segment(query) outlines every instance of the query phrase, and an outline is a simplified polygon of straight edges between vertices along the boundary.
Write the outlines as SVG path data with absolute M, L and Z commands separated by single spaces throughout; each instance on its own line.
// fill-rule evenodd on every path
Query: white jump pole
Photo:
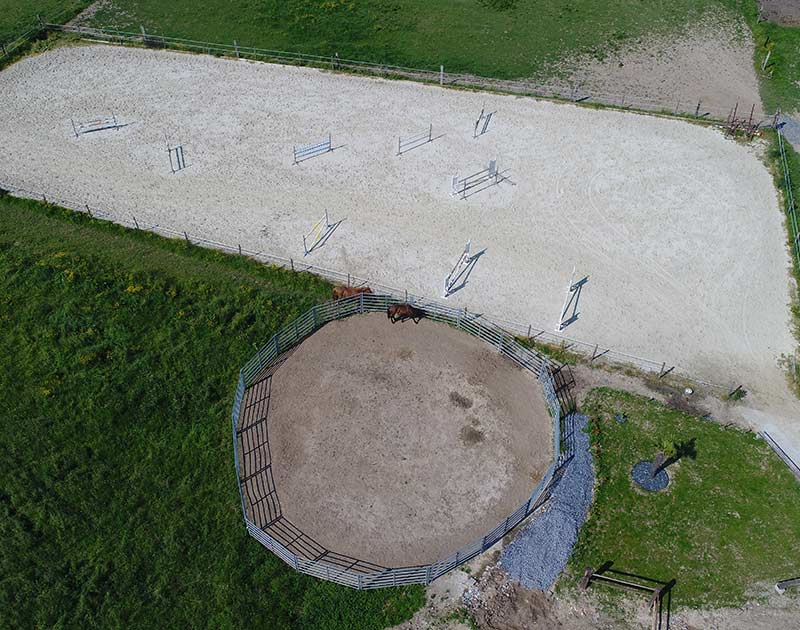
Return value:
M 556 329 L 557 333 L 563 330 L 563 326 L 564 316 L 567 310 L 573 290 L 573 282 L 576 269 L 575 265 L 570 276 L 570 280 L 568 285 L 565 300 L 563 306 L 561 310 L 559 320 Z

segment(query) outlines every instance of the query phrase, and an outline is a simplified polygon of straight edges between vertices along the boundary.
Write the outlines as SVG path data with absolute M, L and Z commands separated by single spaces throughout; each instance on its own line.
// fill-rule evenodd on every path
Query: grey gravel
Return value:
M 667 487 L 669 480 L 667 472 L 662 469 L 657 472 L 655 476 L 651 476 L 653 462 L 647 461 L 643 461 L 636 464 L 631 471 L 631 478 L 642 488 L 650 492 L 654 492 L 662 490 Z
M 800 151 L 800 122 L 794 119 L 784 115 L 782 115 L 779 120 L 779 125 L 781 125 L 781 129 L 784 136 L 793 146 L 795 150 Z
M 578 530 L 586 519 L 593 495 L 594 475 L 588 435 L 584 430 L 588 422 L 588 417 L 573 413 L 565 421 L 567 439 L 572 441 L 574 455 L 564 467 L 563 475 L 553 491 L 550 499 L 543 511 L 535 515 L 502 552 L 499 564 L 511 577 L 525 587 L 545 590 L 551 586 L 566 565 L 577 538 Z

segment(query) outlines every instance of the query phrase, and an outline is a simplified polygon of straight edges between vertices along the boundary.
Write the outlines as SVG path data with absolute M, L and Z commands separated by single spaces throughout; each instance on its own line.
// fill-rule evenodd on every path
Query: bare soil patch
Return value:
M 751 33 L 742 19 L 709 17 L 677 36 L 654 35 L 629 44 L 600 61 L 592 57 L 587 57 L 572 64 L 571 83 L 580 83 L 580 94 L 600 93 L 618 95 L 617 103 L 622 99 L 635 106 L 637 99 L 663 102 L 664 109 L 694 112 L 698 103 L 702 114 L 708 111 L 717 116 L 728 112 L 738 103 L 740 112 L 748 112 L 755 104 L 755 115 L 760 118 L 763 114 L 756 73 L 753 64 L 753 43 Z
M 762 16 L 766 19 L 775 23 L 787 26 L 800 26 L 800 4 L 795 0 L 759 0 Z
M 331 323 L 302 343 L 273 376 L 269 428 L 274 477 L 284 516 L 326 548 L 384 566 L 418 565 L 439 560 L 486 534 L 528 498 L 552 461 L 552 425 L 538 381 L 481 341 L 446 325 L 429 321 L 391 325 L 383 314 L 369 314 Z

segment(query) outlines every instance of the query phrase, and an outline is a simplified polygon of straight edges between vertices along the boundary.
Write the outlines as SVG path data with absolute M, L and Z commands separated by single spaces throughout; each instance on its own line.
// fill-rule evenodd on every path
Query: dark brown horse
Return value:
M 363 293 L 370 294 L 374 292 L 368 287 L 352 287 L 341 285 L 333 286 L 332 296 L 335 301 L 344 298 L 349 297 Z
M 419 323 L 422 318 L 426 316 L 426 312 L 409 304 L 393 304 L 388 307 L 387 312 L 387 316 L 394 324 L 398 321 L 403 322 L 411 318 L 415 323 Z

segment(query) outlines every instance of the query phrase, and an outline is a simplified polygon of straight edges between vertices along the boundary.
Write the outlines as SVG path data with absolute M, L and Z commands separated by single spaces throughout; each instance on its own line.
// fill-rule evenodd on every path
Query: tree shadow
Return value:
M 674 443 L 675 454 L 667 459 L 665 461 L 660 468 L 662 470 L 684 458 L 695 460 L 697 455 L 696 444 L 696 438 L 692 437 L 691 439 Z

